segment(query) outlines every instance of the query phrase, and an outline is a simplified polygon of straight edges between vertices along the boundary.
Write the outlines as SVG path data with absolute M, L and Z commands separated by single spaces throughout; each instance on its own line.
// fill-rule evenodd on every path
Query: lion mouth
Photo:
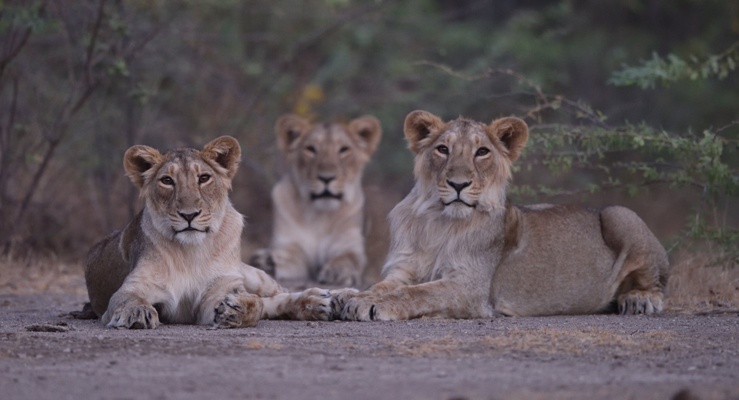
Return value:
M 443 203 L 445 207 L 455 203 L 460 203 L 466 206 L 471 208 L 475 208 L 475 206 L 464 201 L 460 198 L 457 198 L 449 202 L 443 202 Z
M 326 189 L 322 192 L 317 194 L 313 193 L 310 194 L 310 197 L 311 201 L 315 201 L 321 199 L 331 199 L 342 200 L 343 196 L 341 193 L 337 194 L 335 194 L 331 192 Z
M 207 233 L 209 232 L 209 228 L 202 229 L 198 229 L 191 226 L 189 226 L 185 228 L 180 230 L 177 230 L 174 228 L 171 229 L 173 230 L 175 235 L 181 233 L 195 231 L 193 232 Z

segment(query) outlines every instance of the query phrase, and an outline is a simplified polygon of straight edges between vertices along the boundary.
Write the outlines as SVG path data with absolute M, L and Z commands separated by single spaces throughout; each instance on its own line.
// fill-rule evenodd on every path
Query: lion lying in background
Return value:
M 244 219 L 231 205 L 228 195 L 241 155 L 240 146 L 234 138 L 224 136 L 211 141 L 200 151 L 188 148 L 179 149 L 162 154 L 154 148 L 134 145 L 124 154 L 125 173 L 140 190 L 145 207 L 124 230 L 114 233 L 93 247 L 87 258 L 85 276 L 92 309 L 108 327 L 139 328 L 155 328 L 162 322 L 188 324 L 194 323 L 222 327 L 254 326 L 260 318 L 331 319 L 329 292 L 312 288 L 301 293 L 289 293 L 263 272 L 240 261 L 240 239 Z
M 364 292 L 354 295 L 348 292 L 341 296 L 342 318 L 352 320 L 395 320 L 431 316 L 449 318 L 480 318 L 499 314 L 517 316 L 599 313 L 615 304 L 621 314 L 653 314 L 663 310 L 663 291 L 667 281 L 668 261 L 665 250 L 640 218 L 633 211 L 617 206 L 596 210 L 570 206 L 547 205 L 519 206 L 506 205 L 506 186 L 511 177 L 511 167 L 528 139 L 528 126 L 517 118 L 500 118 L 488 125 L 461 118 L 447 123 L 426 111 L 413 111 L 405 120 L 404 133 L 415 158 L 415 187 L 390 213 L 391 249 L 383 269 L 383 280 Z
M 310 279 L 323 284 L 346 286 L 354 286 L 359 284 L 367 262 L 364 239 L 364 194 L 361 181 L 364 167 L 376 149 L 381 137 L 380 121 L 371 116 L 360 117 L 345 124 L 313 124 L 298 115 L 285 115 L 277 120 L 275 130 L 278 146 L 285 159 L 287 171 L 271 192 L 274 212 L 273 236 L 270 247 L 259 251 L 251 258 L 251 264 L 271 273 L 279 279 L 302 281 Z

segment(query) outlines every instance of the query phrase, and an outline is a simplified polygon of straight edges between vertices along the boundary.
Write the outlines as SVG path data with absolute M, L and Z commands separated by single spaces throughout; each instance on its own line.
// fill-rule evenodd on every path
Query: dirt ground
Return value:
M 153 331 L 105 329 L 98 321 L 73 320 L 63 314 L 80 308 L 86 298 L 82 290 L 64 292 L 0 294 L 0 391 L 2 399 L 191 399 L 214 398 L 269 399 L 295 398 L 308 399 L 593 399 L 739 399 L 739 315 L 738 311 L 698 315 L 670 312 L 654 317 L 624 317 L 611 315 L 471 320 L 420 320 L 386 323 L 263 321 L 254 329 L 214 330 L 196 326 L 163 326 Z

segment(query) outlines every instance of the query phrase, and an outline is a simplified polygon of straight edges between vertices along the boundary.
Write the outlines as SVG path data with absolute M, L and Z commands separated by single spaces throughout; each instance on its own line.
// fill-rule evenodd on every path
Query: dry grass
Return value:
M 72 293 L 86 296 L 83 265 L 76 263 L 71 263 L 53 259 L 39 260 L 28 260 L 20 261 L 3 258 L 0 261 L 0 294 L 26 294 L 43 292 L 56 293 Z
M 676 257 L 677 261 L 673 262 L 667 287 L 667 310 L 690 312 L 702 312 L 728 310 L 739 310 L 739 265 L 736 265 L 736 260 L 729 260 L 717 264 L 711 261 L 716 259 L 715 254 L 709 257 L 705 254 L 684 254 Z

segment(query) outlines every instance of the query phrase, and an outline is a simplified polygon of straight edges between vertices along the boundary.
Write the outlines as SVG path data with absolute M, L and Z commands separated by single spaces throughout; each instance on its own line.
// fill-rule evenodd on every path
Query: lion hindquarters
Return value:
M 93 246 L 88 254 L 85 269 L 85 280 L 89 298 L 92 309 L 98 317 L 102 316 L 108 308 L 109 302 L 114 293 L 120 288 L 129 272 L 129 268 L 120 253 L 119 245 L 121 234 L 117 232 Z
M 616 206 L 607 208 L 600 212 L 603 239 L 616 255 L 616 260 L 613 273 L 614 278 L 612 284 L 616 287 L 615 291 L 619 314 L 648 314 L 661 312 L 663 308 L 663 293 L 667 282 L 669 263 L 665 249 L 643 221 L 632 211 L 623 207 Z

